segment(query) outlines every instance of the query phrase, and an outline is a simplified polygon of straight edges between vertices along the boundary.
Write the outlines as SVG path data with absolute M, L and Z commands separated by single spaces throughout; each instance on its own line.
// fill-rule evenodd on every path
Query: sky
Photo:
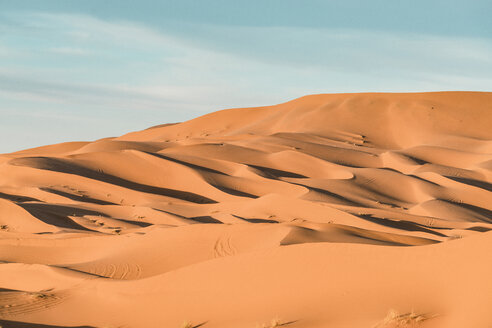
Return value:
M 278 104 L 307 94 L 351 92 L 402 92 L 455 90 L 492 91 L 492 0 L 415 0 L 411 1 L 391 0 L 195 0 L 155 1 L 135 0 L 0 0 L 0 153 L 67 141 L 90 140 L 114 136 L 160 124 L 183 121 L 220 109 Z

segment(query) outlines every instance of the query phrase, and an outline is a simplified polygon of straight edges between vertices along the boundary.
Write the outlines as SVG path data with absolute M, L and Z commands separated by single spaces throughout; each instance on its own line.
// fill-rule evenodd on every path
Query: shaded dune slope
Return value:
M 468 261 L 462 248 L 476 255 L 469 265 L 479 271 L 475 288 L 492 267 L 477 260 L 492 246 L 492 111 L 492 93 L 446 92 L 413 94 L 344 94 L 307 96 L 276 106 L 223 110 L 182 123 L 163 125 L 118 137 L 89 142 L 65 143 L 0 155 L 0 289 L 0 321 L 5 327 L 46 326 L 177 327 L 185 319 L 206 327 L 252 327 L 278 315 L 288 327 L 324 327 L 329 321 L 333 327 L 397 327 L 406 319 L 409 325 L 420 315 L 422 327 L 458 327 L 470 313 L 484 311 L 481 306 L 459 307 L 460 302 L 469 298 L 464 285 L 471 284 L 463 271 L 448 272 L 442 268 L 448 264 L 438 259 L 445 255 L 454 264 Z M 437 297 L 431 290 L 447 295 L 451 291 L 444 282 L 457 284 L 457 296 Z M 387 293 L 380 302 L 370 303 L 366 298 L 375 296 L 378 289 Z M 425 277 L 430 272 L 441 275 L 441 284 Z M 186 305 L 186 297 L 203 297 L 204 301 Z M 487 297 L 491 283 L 474 297 Z M 492 323 L 490 316 L 481 316 L 478 324 Z M 228 298 L 239 298 L 237 307 L 231 308 Z M 243 278 L 250 282 L 252 290 L 240 285 Z M 382 261 L 384 257 L 393 260 L 398 269 Z M 367 273 L 356 274 L 367 260 Z M 429 271 L 412 269 L 414 265 L 428 266 Z M 351 301 L 360 306 L 360 311 L 348 308 Z M 419 283 L 406 279 L 414 273 Z M 393 307 L 402 314 L 387 314 Z M 412 317 L 414 307 L 423 312 Z M 264 309 L 273 303 L 271 314 Z M 331 278 L 324 282 L 321 272 Z M 304 265 L 305 271 L 293 268 Z M 289 290 L 298 295 L 290 298 Z M 321 311 L 327 305 L 334 309 Z

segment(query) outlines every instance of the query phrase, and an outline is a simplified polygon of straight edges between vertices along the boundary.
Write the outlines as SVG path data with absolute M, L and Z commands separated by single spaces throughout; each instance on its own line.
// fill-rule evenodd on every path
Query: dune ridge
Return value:
M 164 124 L 115 138 L 52 145 L 0 155 L 0 326 L 5 327 L 178 327 L 185 321 L 192 327 L 258 327 L 272 325 L 297 328 L 320 327 L 482 327 L 491 326 L 492 264 L 489 253 L 492 240 L 492 93 L 480 92 L 391 93 L 311 95 L 273 106 L 222 110 L 179 124 Z

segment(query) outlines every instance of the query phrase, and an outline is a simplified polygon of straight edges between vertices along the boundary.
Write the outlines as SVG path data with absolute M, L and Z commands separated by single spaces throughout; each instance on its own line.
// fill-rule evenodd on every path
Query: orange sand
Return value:
M 492 328 L 492 131 L 492 93 L 444 92 L 412 94 L 341 94 L 308 96 L 275 106 L 223 110 L 184 123 L 160 126 L 118 137 L 89 142 L 66 143 L 0 155 L 0 326 L 5 327 L 160 327 L 246 328 L 265 327 L 320 328 L 447 327 Z

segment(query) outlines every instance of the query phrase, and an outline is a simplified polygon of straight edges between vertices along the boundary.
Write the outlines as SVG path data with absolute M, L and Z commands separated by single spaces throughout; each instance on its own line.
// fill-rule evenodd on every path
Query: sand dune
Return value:
M 492 258 L 492 105 L 492 93 L 446 92 L 411 94 L 336 94 L 307 96 L 276 106 L 222 110 L 180 124 L 166 124 L 118 137 L 89 142 L 70 142 L 0 155 L 0 326 L 5 327 L 207 327 L 227 328 L 268 327 L 316 328 L 329 327 L 492 327 Z

